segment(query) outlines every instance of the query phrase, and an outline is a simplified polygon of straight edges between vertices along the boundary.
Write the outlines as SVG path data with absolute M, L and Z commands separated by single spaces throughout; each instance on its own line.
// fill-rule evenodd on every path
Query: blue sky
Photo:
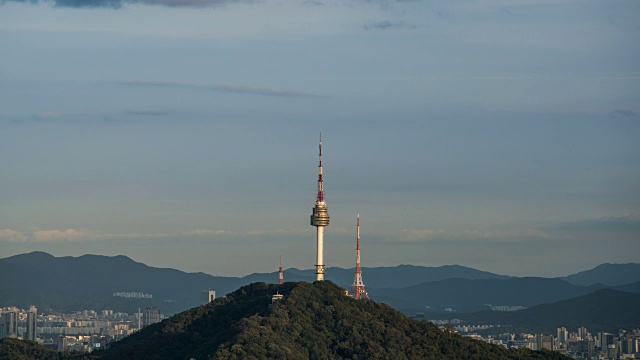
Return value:
M 286 267 L 311 268 L 315 258 L 315 229 L 308 224 L 315 196 L 318 134 L 323 132 L 326 198 L 332 222 L 326 231 L 325 260 L 327 266 L 354 267 L 355 214 L 362 214 L 363 266 L 390 266 L 406 263 L 430 266 L 456 263 L 495 272 L 516 275 L 561 276 L 600 264 L 636 261 L 640 248 L 640 24 L 640 4 L 636 1 L 333 1 L 77 0 L 26 2 L 7 0 L 0 3 L 0 251 L 2 257 L 39 249 L 56 255 L 123 254 L 150 265 L 223 275 L 237 275 L 276 270 L 280 253 Z

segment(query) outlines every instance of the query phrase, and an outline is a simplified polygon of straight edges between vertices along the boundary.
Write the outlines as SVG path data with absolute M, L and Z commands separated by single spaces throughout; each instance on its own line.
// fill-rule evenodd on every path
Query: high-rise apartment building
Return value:
M 9 308 L 9 310 L 4 312 L 0 315 L 0 338 L 4 338 L 8 337 L 15 338 L 18 336 L 18 308 Z
M 147 307 L 144 312 L 143 317 L 143 327 L 149 326 L 149 325 L 160 322 L 160 314 L 158 308 L 154 307 Z
M 559 327 L 561 328 L 557 328 L 557 338 L 556 336 L 557 342 L 558 342 L 557 347 L 564 346 L 568 340 L 568 330 L 564 327 Z
M 201 293 L 200 300 L 202 305 L 208 304 L 214 300 L 215 300 L 216 296 L 216 292 L 212 290 L 203 290 Z
M 25 340 L 36 341 L 37 317 L 37 307 L 31 305 L 27 313 L 26 333 L 22 336 Z
M 549 350 L 553 350 L 554 348 L 554 339 L 552 335 L 548 335 L 540 334 L 536 336 L 536 350 L 540 350 L 544 349 Z

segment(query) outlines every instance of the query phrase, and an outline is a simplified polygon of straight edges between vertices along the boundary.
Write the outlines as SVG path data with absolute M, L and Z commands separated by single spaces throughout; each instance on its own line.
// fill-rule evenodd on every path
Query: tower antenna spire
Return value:
M 320 132 L 319 149 L 318 182 L 317 187 L 317 194 L 315 204 L 312 210 L 312 214 L 310 217 L 310 221 L 311 225 L 316 227 L 317 231 L 317 254 L 315 267 L 316 281 L 324 281 L 325 268 L 323 256 L 324 227 L 329 225 L 330 219 L 324 197 L 323 178 L 322 149 L 322 137 Z
M 284 282 L 283 270 L 282 265 L 282 255 L 280 255 L 280 259 L 279 274 L 279 284 L 283 284 Z
M 364 284 L 362 278 L 362 272 L 360 258 L 360 216 L 358 213 L 357 218 L 357 229 L 356 260 L 355 276 L 351 291 L 352 296 L 357 299 L 365 298 L 369 299 L 368 293 L 366 292 Z
M 322 136 L 320 132 L 319 149 L 319 156 L 318 175 L 317 196 L 317 202 L 324 202 L 323 176 L 322 159 Z

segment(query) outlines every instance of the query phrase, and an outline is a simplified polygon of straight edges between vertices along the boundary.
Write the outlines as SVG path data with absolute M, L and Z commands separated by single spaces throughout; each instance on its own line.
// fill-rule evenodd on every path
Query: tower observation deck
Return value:
M 320 135 L 319 148 L 318 182 L 317 187 L 317 195 L 315 205 L 312 210 L 312 214 L 310 217 L 310 224 L 316 227 L 317 231 L 317 254 L 315 267 L 316 281 L 324 281 L 325 268 L 323 256 L 324 227 L 329 225 L 330 219 L 324 196 L 323 181 L 322 152 L 322 139 Z

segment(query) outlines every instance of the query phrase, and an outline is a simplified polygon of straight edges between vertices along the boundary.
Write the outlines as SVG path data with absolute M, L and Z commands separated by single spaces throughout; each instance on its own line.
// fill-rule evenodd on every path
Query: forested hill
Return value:
M 330 281 L 312 283 L 286 283 L 282 285 L 271 285 L 260 283 L 248 285 L 210 304 L 189 310 L 146 328 L 113 345 L 108 351 L 92 353 L 103 359 L 181 359 L 185 358 L 206 359 L 256 359 L 261 358 L 294 359 L 362 359 L 372 358 L 411 359 L 566 359 L 561 354 L 546 352 L 533 352 L 529 350 L 509 351 L 501 347 L 443 332 L 430 323 L 411 320 L 387 305 L 367 300 L 356 300 L 343 294 L 343 290 Z M 277 292 L 285 296 L 271 307 L 271 298 Z

